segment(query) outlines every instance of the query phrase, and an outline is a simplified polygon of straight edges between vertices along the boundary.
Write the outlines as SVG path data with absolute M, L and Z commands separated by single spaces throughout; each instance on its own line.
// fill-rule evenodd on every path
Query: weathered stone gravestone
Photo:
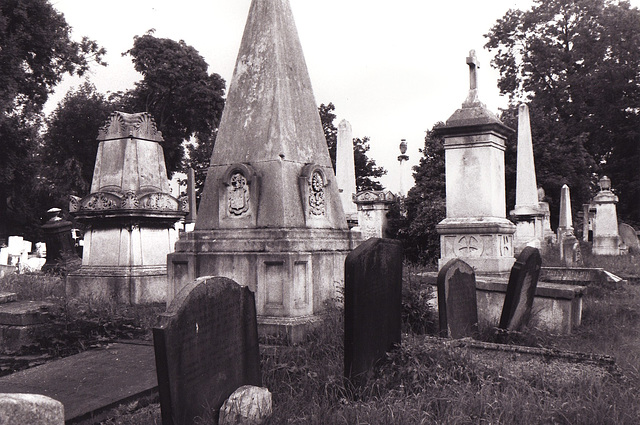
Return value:
M 541 257 L 538 249 L 531 247 L 525 247 L 518 257 L 511 271 L 505 297 L 502 313 L 499 324 L 499 327 L 506 330 L 519 330 L 528 324 L 530 318 L 539 275 L 541 267 Z
M 478 316 L 476 294 L 476 280 L 473 268 L 460 259 L 452 259 L 439 271 L 437 282 L 440 335 L 444 337 L 459 338 L 471 336 L 477 331 L 478 321 Z
M 256 312 L 254 294 L 246 287 L 242 287 L 230 279 L 221 277 L 202 277 L 188 284 L 174 298 L 167 311 L 160 316 L 159 325 L 153 329 L 157 373 L 163 425 L 192 424 L 196 417 L 212 416 L 217 421 L 219 409 L 227 398 L 238 388 L 244 385 L 261 386 L 260 366 Z
M 629 254 L 636 254 L 640 253 L 640 242 L 636 230 L 631 226 L 625 223 L 620 223 L 618 232 L 622 241 L 627 248 Z
M 380 358 L 396 344 L 401 343 L 401 335 L 402 247 L 399 242 L 387 239 L 371 238 L 359 246 L 348 255 L 345 264 L 345 300 L 344 373 L 346 378 L 357 385 L 365 379 L 366 375 Z

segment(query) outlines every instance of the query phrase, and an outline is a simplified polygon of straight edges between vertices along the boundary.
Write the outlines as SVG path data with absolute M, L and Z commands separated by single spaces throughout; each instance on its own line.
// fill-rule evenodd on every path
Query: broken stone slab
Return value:
M 26 326 L 46 323 L 50 320 L 49 311 L 53 306 L 53 303 L 42 301 L 17 301 L 0 304 L 0 325 L 21 326 Z
M 267 388 L 248 385 L 244 385 L 233 392 L 229 398 L 225 401 L 220 410 L 219 421 L 219 425 L 230 425 L 241 424 L 245 425 L 254 424 L 260 424 L 266 418 L 272 414 L 272 394 Z
M 62 403 L 56 400 L 46 396 L 37 394 L 0 394 L 0 425 L 20 424 L 39 425 L 64 425 L 64 407 Z

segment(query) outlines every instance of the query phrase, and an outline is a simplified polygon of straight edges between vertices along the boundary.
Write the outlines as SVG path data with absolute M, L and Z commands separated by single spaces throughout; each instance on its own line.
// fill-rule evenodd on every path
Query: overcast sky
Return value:
M 484 49 L 485 35 L 497 20 L 510 8 L 529 9 L 531 0 L 452 0 L 442 1 L 408 0 L 383 1 L 373 0 L 290 0 L 310 75 L 317 104 L 334 102 L 337 116 L 336 125 L 344 118 L 352 124 L 354 137 L 371 137 L 370 156 L 390 172 L 383 182 L 389 189 L 396 190 L 398 146 L 402 138 L 407 139 L 411 164 L 417 164 L 426 131 L 438 121 L 445 121 L 464 101 L 469 87 L 468 68 L 465 62 L 470 49 L 475 49 L 480 62 L 479 97 L 493 112 L 506 105 L 506 99 L 499 96 L 497 86 L 498 73 L 490 67 L 491 54 Z M 127 90 L 141 77 L 133 68 L 130 57 L 120 55 L 132 47 L 134 36 L 143 34 L 153 28 L 157 37 L 184 41 L 198 50 L 210 66 L 209 71 L 219 73 L 228 83 L 231 78 L 251 0 L 112 0 L 108 1 L 52 0 L 54 7 L 64 14 L 76 38 L 87 36 L 106 48 L 108 67 L 96 67 L 89 77 L 100 92 Z M 79 85 L 82 80 L 67 78 L 50 101 L 47 110 L 52 110 L 69 88 Z M 632 5 L 639 6 L 640 0 L 631 0 Z

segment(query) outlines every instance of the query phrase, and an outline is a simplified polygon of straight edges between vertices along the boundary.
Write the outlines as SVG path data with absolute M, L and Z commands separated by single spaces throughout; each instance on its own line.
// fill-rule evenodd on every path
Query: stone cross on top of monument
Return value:
M 480 64 L 477 58 L 475 50 L 471 50 L 468 57 L 466 58 L 466 62 L 469 67 L 470 88 L 468 96 L 463 105 L 470 105 L 480 103 L 478 96 L 478 71 Z

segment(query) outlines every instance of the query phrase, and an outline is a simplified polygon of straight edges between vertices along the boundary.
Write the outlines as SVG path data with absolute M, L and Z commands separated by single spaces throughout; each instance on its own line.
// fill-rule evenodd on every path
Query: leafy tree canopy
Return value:
M 499 89 L 509 97 L 512 116 L 519 101 L 528 101 L 530 105 L 538 179 L 548 194 L 559 196 L 558 187 L 565 183 L 571 187 L 574 209 L 578 210 L 593 194 L 597 177 L 606 173 L 611 178 L 620 198 L 618 210 L 624 220 L 640 225 L 640 176 L 637 171 L 640 157 L 640 11 L 625 1 L 603 0 L 536 0 L 529 11 L 510 10 L 489 30 L 486 47 L 496 53 L 493 63 L 500 72 Z
M 164 152 L 168 172 L 183 169 L 185 156 L 183 142 L 193 140 L 197 146 L 202 145 L 210 157 L 212 151 L 216 133 L 224 106 L 225 80 L 216 73 L 208 74 L 208 64 L 196 49 L 182 41 L 177 42 L 169 39 L 153 37 L 153 31 L 149 31 L 146 35 L 134 37 L 134 46 L 125 53 L 131 56 L 135 69 L 143 75 L 142 81 L 136 83 L 136 87 L 125 96 L 125 102 L 133 112 L 145 111 L 152 114 L 165 139 Z M 196 169 L 202 171 L 209 162 L 205 155 L 194 159 Z M 203 155 L 197 148 L 191 153 Z

